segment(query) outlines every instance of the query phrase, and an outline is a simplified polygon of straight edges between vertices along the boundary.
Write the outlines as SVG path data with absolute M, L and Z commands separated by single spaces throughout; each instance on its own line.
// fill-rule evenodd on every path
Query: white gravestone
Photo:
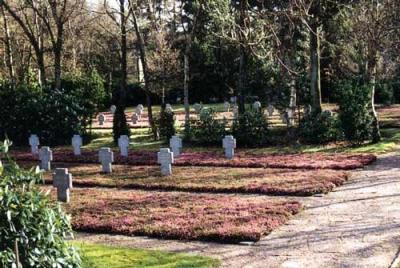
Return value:
M 180 153 L 181 155 L 182 143 L 182 139 L 175 135 L 171 137 L 170 142 L 170 146 L 172 150 L 174 157 L 179 157 Z
M 40 145 L 39 139 L 37 135 L 33 134 L 29 137 L 29 144 L 31 147 L 31 153 L 34 154 L 38 154 L 39 152 L 38 146 Z
M 128 156 L 129 146 L 129 137 L 126 135 L 121 135 L 118 140 L 118 145 L 120 149 L 120 152 L 121 156 L 127 157 Z
M 72 139 L 72 145 L 73 147 L 74 155 L 81 155 L 81 153 L 82 139 L 80 135 L 74 135 Z
M 72 175 L 69 173 L 67 168 L 56 168 L 54 173 L 53 174 L 53 187 L 57 188 L 57 197 L 58 201 L 69 203 L 70 201 L 70 189 L 72 189 L 73 188 L 72 183 Z
M 113 114 L 115 114 L 116 110 L 117 107 L 114 105 L 113 104 L 110 108 L 110 112 Z
M 231 159 L 235 158 L 234 157 L 234 150 L 236 147 L 236 139 L 231 135 L 227 135 L 223 140 L 223 147 L 225 151 L 225 154 L 226 158 Z
M 230 107 L 230 103 L 226 101 L 224 103 L 224 110 L 225 112 L 229 112 Z
M 144 109 L 144 106 L 142 104 L 138 104 L 140 105 L 137 105 L 136 109 L 136 113 L 139 115 L 139 119 Z
M 173 152 L 171 152 L 169 148 L 162 148 L 161 147 L 160 152 L 157 153 L 157 161 L 161 166 L 161 174 L 164 176 L 168 176 L 172 175 L 172 168 L 171 164 L 175 163 L 174 162 L 174 156 Z
M 196 103 L 193 105 L 193 109 L 194 108 L 196 113 L 199 114 L 200 113 L 202 109 L 202 105 L 198 103 Z
M 262 104 L 261 106 L 261 102 L 257 101 L 253 103 L 253 109 L 257 111 L 260 111 Z
M 41 166 L 40 164 L 41 169 L 48 171 L 51 170 L 51 162 L 53 159 L 53 157 L 51 149 L 49 147 L 45 146 L 46 147 L 42 147 L 39 152 L 39 158 L 41 162 Z
M 103 125 L 105 121 L 105 117 L 104 114 L 100 114 L 98 117 L 99 125 Z
M 237 105 L 233 106 L 233 110 L 232 108 L 234 118 L 238 118 L 238 106 Z
M 268 114 L 270 116 L 272 116 L 274 113 L 274 106 L 271 104 L 269 104 L 267 108 Z
M 102 171 L 105 173 L 112 173 L 112 164 L 114 161 L 114 155 L 111 149 L 109 148 L 101 148 L 99 152 L 99 162 L 101 163 L 102 167 Z
M 166 106 L 165 110 L 168 112 L 173 112 L 173 109 L 171 105 L 170 104 L 166 104 Z
M 131 119 L 133 124 L 137 124 L 137 123 L 139 119 L 139 117 L 137 113 L 133 113 L 132 118 Z

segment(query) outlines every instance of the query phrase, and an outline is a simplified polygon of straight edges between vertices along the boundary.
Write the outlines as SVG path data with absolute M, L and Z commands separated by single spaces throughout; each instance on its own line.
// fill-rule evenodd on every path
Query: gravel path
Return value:
M 307 207 L 304 211 L 293 218 L 289 222 L 254 245 L 229 245 L 213 243 L 191 242 L 152 239 L 141 237 L 131 237 L 111 235 L 89 234 L 79 234 L 78 239 L 95 242 L 133 247 L 160 249 L 178 252 L 186 252 L 207 255 L 222 259 L 222 267 L 278 267 L 293 268 L 302 267 L 306 268 L 317 267 L 389 267 L 398 251 L 400 244 L 400 157 L 392 154 L 379 157 L 376 163 L 363 170 L 354 172 L 351 179 L 345 185 L 326 195 L 318 197 L 297 198 Z

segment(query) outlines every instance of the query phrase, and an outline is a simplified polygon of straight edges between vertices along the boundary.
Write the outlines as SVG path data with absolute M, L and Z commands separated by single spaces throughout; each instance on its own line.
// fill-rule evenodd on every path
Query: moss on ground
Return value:
M 75 241 L 72 244 L 80 249 L 81 255 L 83 259 L 83 264 L 82 268 L 128 268 L 139 267 L 143 268 L 148 267 L 176 268 L 213 267 L 219 267 L 219 262 L 218 260 L 206 257 L 193 255 L 171 253 L 162 251 L 139 249 L 134 248 L 116 247 L 86 243 Z

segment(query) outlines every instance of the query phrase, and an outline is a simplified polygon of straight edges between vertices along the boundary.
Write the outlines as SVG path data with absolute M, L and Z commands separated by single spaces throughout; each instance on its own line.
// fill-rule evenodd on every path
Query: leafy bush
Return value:
M 116 105 L 116 110 L 113 117 L 113 139 L 115 144 L 117 144 L 118 140 L 121 135 L 125 135 L 130 136 L 130 130 L 128 125 L 127 122 L 126 116 L 124 111 L 121 107 L 121 106 Z
M 190 124 L 190 130 L 185 132 L 185 139 L 195 143 L 207 145 L 214 144 L 221 144 L 222 140 L 226 133 L 225 128 L 227 124 L 226 120 L 220 121 L 215 118 L 215 111 L 212 109 L 202 109 L 199 120 L 193 120 Z
M 339 117 L 344 134 L 346 139 L 354 143 L 359 143 L 371 139 L 372 131 L 372 117 L 369 109 L 369 105 L 371 94 L 371 87 L 357 82 L 352 82 L 346 82 L 341 84 L 338 91 L 339 91 L 340 98 L 338 98 L 339 109 Z
M 268 127 L 268 123 L 261 111 L 250 110 L 240 115 L 238 119 L 234 121 L 232 128 L 233 135 L 241 145 L 253 146 L 257 146 L 264 145 L 268 142 L 268 136 L 269 132 Z
M 26 144 L 28 137 L 31 133 L 35 133 L 42 139 L 43 143 L 50 145 L 69 143 L 73 134 L 84 134 L 85 121 L 82 116 L 84 109 L 80 104 L 77 98 L 64 92 L 57 92 L 47 89 L 41 89 L 34 86 L 24 86 L 14 89 L 8 85 L 0 85 L 0 138 L 7 136 L 14 142 L 18 144 Z
M 337 117 L 337 116 L 330 114 L 330 112 L 325 111 L 321 113 L 316 113 L 314 112 L 310 114 L 305 116 L 301 121 L 299 127 L 299 135 L 301 140 L 307 143 L 320 144 L 326 143 L 340 139 L 342 135 L 341 133 L 340 122 Z
M 175 124 L 175 116 L 173 112 L 162 109 L 158 117 L 155 118 L 155 123 L 158 130 L 161 138 L 168 140 L 176 133 Z
M 79 75 L 71 75 L 66 77 L 62 82 L 62 86 L 65 90 L 66 94 L 73 96 L 79 101 L 79 105 L 84 108 L 82 114 L 80 115 L 83 119 L 85 125 L 90 124 L 94 115 L 102 108 L 104 108 L 103 104 L 107 98 L 106 91 L 103 78 L 99 74 L 96 70 L 92 70 L 87 76 Z
M 42 180 L 41 175 L 37 170 L 26 170 L 20 169 L 16 163 L 8 159 L 3 171 L 0 175 L 0 267 L 17 267 L 18 259 L 22 267 L 80 267 L 81 261 L 79 256 L 75 248 L 69 246 L 66 240 L 67 236 L 73 235 L 69 219 L 61 209 L 59 205 L 52 205 L 50 200 L 34 185 Z M 7 151 L 7 145 L 4 145 L 3 151 Z M 18 257 L 16 254 L 18 248 Z

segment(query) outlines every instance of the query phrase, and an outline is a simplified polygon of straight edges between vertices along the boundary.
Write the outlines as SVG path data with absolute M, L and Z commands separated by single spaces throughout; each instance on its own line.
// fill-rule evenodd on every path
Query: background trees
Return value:
M 400 97 L 399 74 L 399 2 L 394 0 L 335 0 L 240 1 L 220 0 L 207 1 L 197 0 L 90 0 L 57 1 L 49 0 L 11 1 L 0 1 L 1 30 L 0 35 L 0 78 L 15 88 L 25 85 L 39 84 L 42 88 L 48 86 L 59 91 L 74 84 L 71 80 L 90 76 L 94 71 L 98 73 L 104 85 L 102 105 L 116 104 L 115 131 L 116 137 L 128 131 L 124 111 L 126 106 L 143 103 L 147 106 L 150 124 L 156 137 L 152 104 L 183 102 L 185 106 L 187 124 L 189 120 L 189 104 L 196 102 L 225 101 L 237 95 L 241 114 L 246 110 L 245 103 L 250 103 L 257 99 L 266 104 L 272 103 L 290 118 L 289 123 L 293 126 L 295 110 L 308 103 L 317 114 L 322 112 L 321 102 L 326 101 L 335 102 L 340 90 L 335 90 L 346 80 L 351 80 L 355 86 L 360 79 L 367 88 L 371 89 L 369 109 L 373 122 L 373 140 L 378 141 L 380 137 L 374 102 L 379 101 L 387 103 L 398 102 Z

